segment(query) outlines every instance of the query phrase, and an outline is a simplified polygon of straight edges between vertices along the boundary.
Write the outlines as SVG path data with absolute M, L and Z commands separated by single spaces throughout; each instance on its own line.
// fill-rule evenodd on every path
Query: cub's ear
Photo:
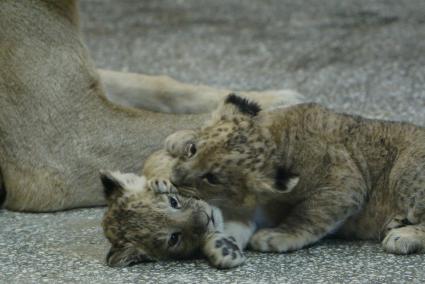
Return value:
M 232 93 L 227 96 L 224 101 L 212 114 L 211 119 L 207 121 L 204 125 L 204 127 L 212 126 L 216 123 L 222 120 L 228 120 L 232 119 L 236 116 L 250 119 L 251 118 L 256 118 L 260 112 L 261 108 L 258 103 Z
M 241 114 L 253 117 L 257 116 L 261 109 L 258 103 L 236 95 L 232 93 L 227 96 L 224 103 L 224 107 L 230 107 L 232 106 Z
M 122 173 L 118 171 L 114 172 L 104 171 L 100 170 L 100 177 L 104 190 L 105 198 L 109 201 L 113 200 L 123 195 L 124 192 L 129 192 L 138 193 L 143 192 L 146 188 L 146 178 L 132 173 Z
M 124 185 L 115 175 L 115 173 L 108 171 L 100 170 L 100 178 L 103 186 L 104 194 L 106 199 L 109 200 L 113 199 L 122 195 L 124 190 Z
M 133 246 L 120 247 L 118 246 L 112 246 L 109 251 L 106 257 L 106 262 L 108 266 L 113 267 L 124 267 L 134 265 L 139 263 L 152 261 L 152 259 L 148 258 L 143 251 Z
M 168 136 L 165 141 L 165 147 L 167 151 L 171 156 L 176 157 L 183 157 L 190 158 L 195 155 L 197 151 L 196 142 L 196 132 L 193 130 L 182 130 L 174 133 Z

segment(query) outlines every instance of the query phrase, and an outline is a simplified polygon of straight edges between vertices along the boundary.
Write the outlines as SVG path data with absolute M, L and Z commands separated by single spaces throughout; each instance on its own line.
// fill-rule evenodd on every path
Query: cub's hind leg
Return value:
M 391 229 L 383 240 L 382 244 L 385 250 L 388 252 L 396 254 L 408 254 L 425 251 L 425 223 L 421 223 L 416 225 L 407 225 L 402 227 Z
M 250 241 L 250 247 L 255 250 L 265 252 L 285 252 L 300 249 L 306 246 L 314 243 L 338 229 L 341 224 L 348 218 L 360 210 L 364 202 L 366 189 L 364 181 L 361 174 L 356 170 L 356 166 L 348 156 L 346 160 L 340 158 L 346 156 L 344 152 L 335 151 L 336 155 L 341 163 L 335 163 L 334 167 L 327 169 L 328 173 L 318 188 L 312 189 L 309 197 L 295 205 L 278 227 L 267 229 L 261 229 L 254 234 Z
M 384 250 L 391 253 L 398 254 L 407 254 L 419 252 L 425 252 L 425 200 L 424 195 L 425 189 L 418 187 L 418 180 L 412 180 L 409 190 L 400 190 L 401 192 L 399 200 L 399 207 L 405 208 L 406 217 L 402 218 L 395 218 L 388 224 L 387 233 L 382 243 Z
M 398 254 L 407 254 L 419 252 L 425 252 L 425 217 L 424 219 L 425 208 L 424 191 L 420 189 L 416 189 L 411 193 L 409 198 L 401 198 L 400 201 L 404 208 L 406 208 L 406 218 L 394 218 L 388 226 L 386 235 L 382 243 L 384 250 L 391 253 Z
M 399 225 L 389 229 L 382 243 L 384 249 L 388 252 L 398 254 L 407 254 L 419 252 L 425 252 L 425 158 L 425 150 L 418 147 L 413 150 L 400 157 L 390 176 L 391 184 L 395 184 L 394 190 L 396 201 L 396 206 L 404 211 L 405 218 L 398 222 Z
M 307 200 L 300 203 L 290 211 L 289 215 L 285 217 L 284 221 L 277 227 L 268 229 L 261 229 L 254 234 L 250 241 L 250 247 L 255 250 L 265 252 L 285 252 L 300 249 L 308 245 L 315 243 L 327 235 L 335 231 L 346 219 L 359 210 L 361 206 L 363 197 L 355 193 L 343 193 L 334 191 L 328 192 L 320 192 L 313 195 Z
M 405 209 L 407 206 L 406 213 L 406 217 L 394 218 L 387 227 L 387 233 L 382 243 L 384 250 L 391 253 L 398 254 L 409 254 L 419 252 L 425 252 L 425 204 L 424 195 L 422 190 L 416 190 L 408 200 L 408 204 L 404 204 Z M 400 200 L 405 200 L 406 198 L 402 199 Z

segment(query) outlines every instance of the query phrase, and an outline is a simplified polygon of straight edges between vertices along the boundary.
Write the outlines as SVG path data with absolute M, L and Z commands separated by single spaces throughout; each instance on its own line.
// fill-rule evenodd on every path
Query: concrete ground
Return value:
M 425 126 L 425 0 L 358 0 L 354 1 L 328 0 L 252 0 L 248 1 L 226 0 L 160 0 L 144 1 L 82 0 L 81 5 L 82 28 L 85 39 L 95 61 L 99 67 L 153 74 L 166 74 L 183 81 L 247 90 L 291 88 L 305 94 L 308 99 L 322 103 L 337 110 L 378 118 L 409 121 Z M 384 253 L 379 244 L 368 242 L 350 242 L 327 240 L 307 249 L 287 254 L 270 254 L 248 253 L 248 260 L 244 266 L 229 271 L 219 271 L 211 267 L 203 260 L 153 263 L 115 270 L 104 265 L 107 248 L 99 223 L 104 209 L 98 208 L 48 214 L 26 214 L 0 211 L 0 283 L 7 283 L 208 283 L 425 283 L 424 255 L 397 256 Z

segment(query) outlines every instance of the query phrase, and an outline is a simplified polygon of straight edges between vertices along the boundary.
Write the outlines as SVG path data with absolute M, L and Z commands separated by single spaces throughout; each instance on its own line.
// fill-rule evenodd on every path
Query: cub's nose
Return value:
M 175 185 L 176 186 L 180 186 L 181 184 L 181 180 L 178 176 L 172 175 L 170 178 L 171 183 Z
M 186 176 L 187 176 L 184 172 L 184 171 L 178 168 L 177 169 L 173 169 L 170 179 L 171 182 L 176 186 L 181 186 L 185 184 Z
M 211 221 L 211 219 L 207 212 L 204 211 L 204 210 L 200 210 L 196 212 L 194 212 L 193 217 L 193 232 L 196 234 L 202 235 L 208 231 L 209 225 Z

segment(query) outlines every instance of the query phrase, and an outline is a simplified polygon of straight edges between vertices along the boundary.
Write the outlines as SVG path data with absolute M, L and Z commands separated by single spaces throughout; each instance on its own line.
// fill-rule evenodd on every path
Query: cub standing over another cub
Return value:
M 313 103 L 302 104 L 263 113 L 257 104 L 231 94 L 214 114 L 212 119 L 201 129 L 179 132 L 171 136 L 167 143 L 168 152 L 176 158 L 172 168 L 171 180 L 177 186 L 191 186 L 198 189 L 208 187 L 209 194 L 215 189 L 217 193 L 228 191 L 227 195 L 237 207 L 245 196 L 254 195 L 258 204 L 279 204 L 261 214 L 261 220 L 279 220 L 258 231 L 250 239 L 250 246 L 256 250 L 266 252 L 283 252 L 296 250 L 316 242 L 327 235 L 334 233 L 343 237 L 360 239 L 381 240 L 386 251 L 398 254 L 407 254 L 424 250 L 425 244 L 425 129 L 408 123 L 373 120 L 345 114 L 339 114 Z
M 208 183 L 200 185 L 196 188 L 186 187 L 180 187 L 178 192 L 184 195 L 177 194 L 177 190 L 169 181 L 171 174 L 171 167 L 175 159 L 166 150 L 162 149 L 152 154 L 144 163 L 143 177 L 128 173 L 110 172 L 101 172 L 101 178 L 108 207 L 102 222 L 104 233 L 112 245 L 106 259 L 109 266 L 125 266 L 136 263 L 148 261 L 175 258 L 185 258 L 193 255 L 200 251 L 206 256 L 212 265 L 219 268 L 228 268 L 237 266 L 243 263 L 245 258 L 242 252 L 256 227 L 253 221 L 256 209 L 255 201 L 250 194 L 238 190 L 235 195 L 226 190 L 218 191 L 215 187 L 211 188 Z M 181 131 L 169 136 L 166 143 L 170 149 L 177 150 L 186 144 L 175 143 L 190 138 L 190 132 Z M 295 186 L 296 176 L 293 181 L 289 182 L 289 186 Z M 241 200 L 236 209 L 234 204 L 236 200 Z

